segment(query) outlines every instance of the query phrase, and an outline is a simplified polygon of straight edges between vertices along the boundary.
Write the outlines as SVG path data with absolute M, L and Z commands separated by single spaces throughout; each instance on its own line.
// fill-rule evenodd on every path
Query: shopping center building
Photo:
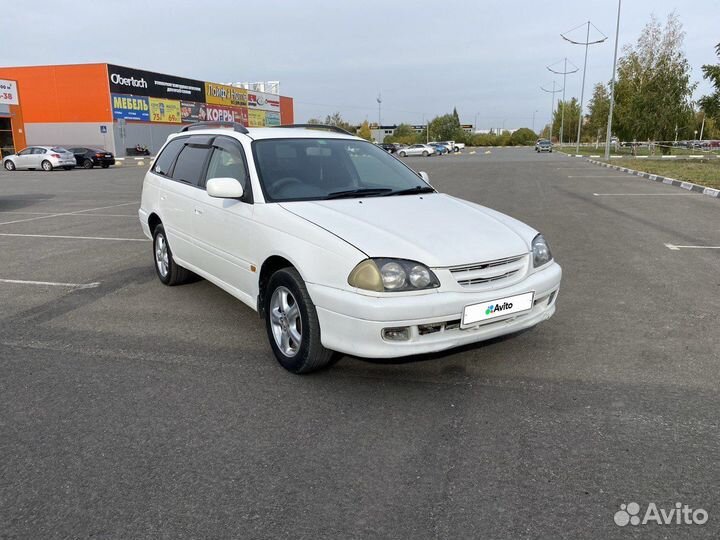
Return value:
M 170 133 L 177 132 L 183 124 L 201 121 L 237 121 L 249 127 L 270 126 L 293 123 L 293 98 L 228 85 L 174 76 L 109 64 L 91 64 L 15 67 L 0 67 L 0 151 L 5 155 L 29 145 L 94 146 L 125 156 L 138 145 L 148 148 L 153 154 L 161 147 Z

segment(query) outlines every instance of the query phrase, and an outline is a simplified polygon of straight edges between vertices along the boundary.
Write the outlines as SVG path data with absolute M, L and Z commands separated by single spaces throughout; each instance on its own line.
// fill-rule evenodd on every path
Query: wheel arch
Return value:
M 260 316 L 264 317 L 265 292 L 271 276 L 278 270 L 289 267 L 293 268 L 304 278 L 299 268 L 289 259 L 281 255 L 274 254 L 267 257 L 261 265 L 258 278 L 258 286 L 257 311 Z
M 148 226 L 150 230 L 150 231 L 151 236 L 157 226 L 158 225 L 162 223 L 162 221 L 158 215 L 154 212 L 152 212 L 148 217 Z

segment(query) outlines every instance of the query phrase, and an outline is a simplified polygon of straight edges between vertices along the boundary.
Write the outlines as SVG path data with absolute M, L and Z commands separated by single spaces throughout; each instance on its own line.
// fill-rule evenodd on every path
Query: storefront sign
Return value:
M 112 94 L 113 119 L 121 119 L 143 121 L 149 121 L 150 117 L 150 109 L 149 100 L 147 97 L 118 94 Z
M 208 104 L 205 108 L 206 112 L 206 116 L 205 120 L 212 122 L 231 122 L 235 121 L 235 116 L 232 108 L 223 106 L 216 105 L 212 105 Z
M 181 119 L 183 123 L 191 123 L 200 121 L 204 121 L 206 116 L 205 105 L 204 103 L 181 101 Z
M 244 107 L 242 108 L 233 108 L 234 121 L 240 123 L 245 126 L 248 126 L 249 121 L 248 114 L 248 109 Z
M 5 80 L 0 80 L 0 104 L 9 105 L 19 105 L 17 88 L 17 84 L 15 81 Z
M 201 81 L 179 77 L 175 77 L 158 73 L 108 64 L 108 72 L 109 84 L 111 92 L 152 97 L 201 102 L 205 102 L 205 83 Z
M 257 110 L 252 110 L 252 109 L 248 111 L 248 115 L 249 119 L 248 124 L 249 127 L 265 127 L 265 111 Z
M 280 112 L 280 99 L 277 95 L 259 92 L 248 91 L 248 107 L 252 109 L 266 110 L 269 111 Z
M 150 112 L 150 118 L 152 122 L 181 123 L 181 106 L 179 101 L 173 100 L 153 98 L 149 98 Z
M 265 112 L 265 126 L 278 126 L 281 124 L 280 113 L 278 112 Z
M 205 84 L 205 94 L 207 103 L 229 106 L 247 107 L 248 101 L 248 93 L 246 89 L 219 84 L 207 82 Z

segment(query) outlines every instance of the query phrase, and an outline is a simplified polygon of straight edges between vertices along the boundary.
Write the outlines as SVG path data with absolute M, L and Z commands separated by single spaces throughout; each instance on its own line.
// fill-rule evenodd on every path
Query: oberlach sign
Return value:
M 205 83 L 201 81 L 179 77 L 175 77 L 157 73 L 108 64 L 108 76 L 110 89 L 112 93 L 128 94 L 160 98 L 201 102 L 205 102 Z

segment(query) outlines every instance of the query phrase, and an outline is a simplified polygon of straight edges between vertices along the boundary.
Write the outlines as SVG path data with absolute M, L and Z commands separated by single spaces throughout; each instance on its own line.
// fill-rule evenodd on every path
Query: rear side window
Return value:
M 207 159 L 211 148 L 204 146 L 186 145 L 182 150 L 177 158 L 172 175 L 173 179 L 196 186 L 201 185 L 201 180 Z
M 153 167 L 152 171 L 160 175 L 169 176 L 169 172 L 177 156 L 187 139 L 183 138 L 184 139 L 175 139 L 166 145 L 166 146 L 156 160 Z

